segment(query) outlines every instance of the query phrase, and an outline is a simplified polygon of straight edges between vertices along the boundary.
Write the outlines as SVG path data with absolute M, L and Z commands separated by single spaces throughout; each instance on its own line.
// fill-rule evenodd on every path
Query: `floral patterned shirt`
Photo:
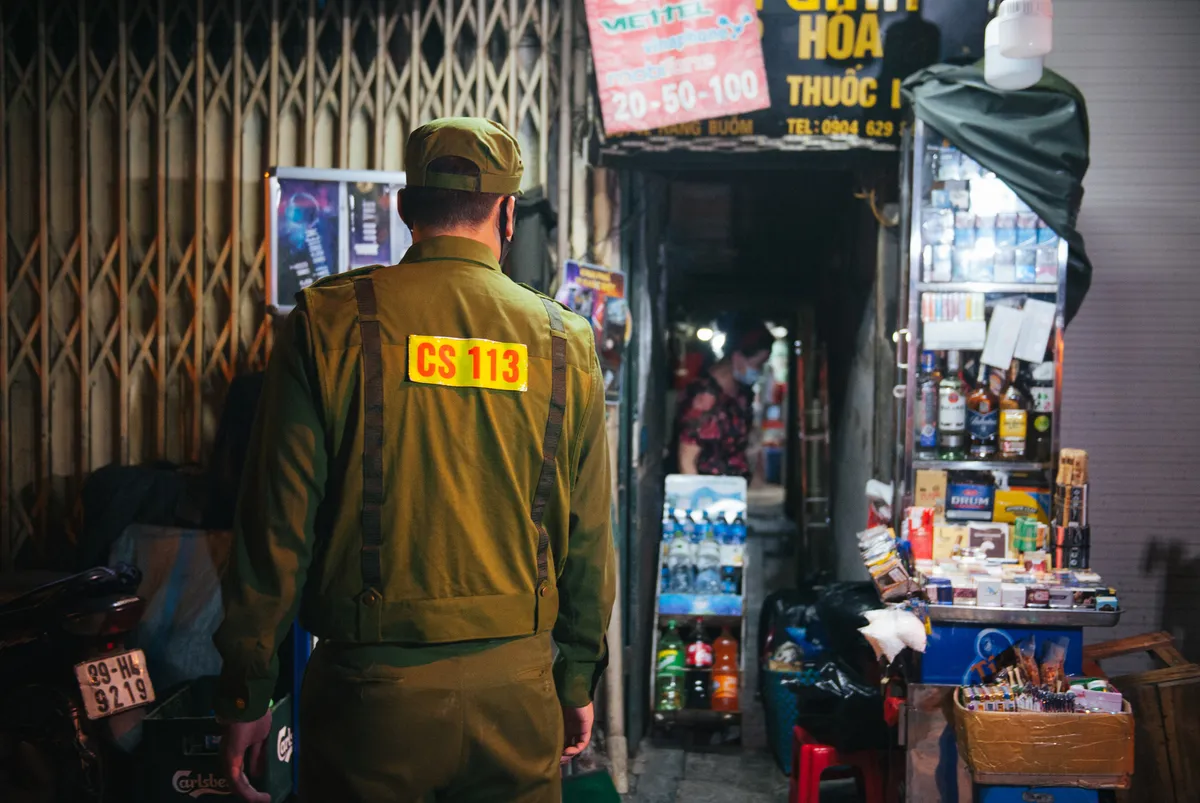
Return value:
M 753 391 L 749 388 L 739 385 L 735 395 L 730 395 L 710 376 L 705 374 L 686 388 L 679 398 L 677 419 L 678 443 L 699 445 L 701 451 L 697 459 L 697 472 L 702 475 L 745 476 L 748 480 L 751 473 L 747 456 L 753 417 Z

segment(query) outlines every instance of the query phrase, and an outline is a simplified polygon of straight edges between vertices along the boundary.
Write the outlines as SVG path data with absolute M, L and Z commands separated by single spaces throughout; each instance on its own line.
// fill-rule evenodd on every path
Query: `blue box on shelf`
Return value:
M 944 623 L 934 622 L 921 663 L 921 683 L 960 685 L 980 682 L 982 672 L 1009 647 L 1031 635 L 1036 638 L 1039 654 L 1046 639 L 1065 639 L 1067 646 L 1065 669 L 1066 675 L 1078 675 L 1082 673 L 1082 628 L 1020 627 L 1004 627 L 964 623 Z
M 743 612 L 743 601 L 741 595 L 731 594 L 703 595 L 672 593 L 662 593 L 659 597 L 659 613 L 668 615 L 719 616 L 741 616 Z
M 979 786 L 977 790 L 977 803 L 1028 803 L 1033 800 L 1039 803 L 1099 803 L 1099 794 L 1097 790 L 1077 788 L 1048 787 Z

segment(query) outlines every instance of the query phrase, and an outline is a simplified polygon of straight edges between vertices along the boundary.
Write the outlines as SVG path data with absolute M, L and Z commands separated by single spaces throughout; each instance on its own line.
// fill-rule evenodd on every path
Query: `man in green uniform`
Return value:
M 590 739 L 593 691 L 607 659 L 605 637 L 615 591 L 603 385 L 589 322 L 504 276 L 499 267 L 510 240 L 523 166 L 516 140 L 501 126 L 480 118 L 437 119 L 413 132 L 406 149 L 407 186 L 399 195 L 399 210 L 414 238 L 402 263 L 331 276 L 301 292 L 271 356 L 238 506 L 234 552 L 224 585 L 226 615 L 215 639 L 224 661 L 216 709 L 225 730 L 224 755 L 232 783 L 244 800 L 267 801 L 246 779 L 261 757 L 278 669 L 277 648 L 295 618 L 319 638 L 300 693 L 300 791 L 302 800 L 326 803 L 436 801 L 558 801 L 560 763 L 580 753 Z

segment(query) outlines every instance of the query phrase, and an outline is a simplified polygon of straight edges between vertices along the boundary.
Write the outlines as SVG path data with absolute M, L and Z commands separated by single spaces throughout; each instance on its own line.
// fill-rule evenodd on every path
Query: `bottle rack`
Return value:
M 1001 181 L 983 171 L 977 176 L 970 170 L 951 180 L 939 172 L 938 158 L 947 152 L 941 135 L 917 119 L 905 155 L 908 245 L 905 253 L 907 278 L 901 303 L 907 305 L 907 329 L 899 333 L 906 340 L 898 349 L 897 369 L 900 383 L 895 394 L 903 399 L 902 425 L 897 435 L 897 449 L 901 457 L 896 509 L 912 503 L 916 470 L 941 469 L 949 471 L 1044 472 L 1049 481 L 1058 456 L 1061 415 L 1063 343 L 1068 246 L 1063 238 L 1016 247 L 1040 249 L 1042 258 L 1035 281 L 1010 281 L 1006 274 L 1001 281 L 981 280 L 976 276 L 961 274 L 959 256 L 975 247 L 958 245 L 958 212 L 972 217 L 976 199 L 975 180 L 1007 188 Z M 922 299 L 925 293 L 983 294 L 984 304 L 983 322 L 989 324 L 997 302 L 1020 295 L 1054 303 L 1054 317 L 1049 342 L 1053 365 L 1053 381 L 1049 460 L 962 460 L 916 459 L 919 356 L 926 349 Z M 946 209 L 948 198 L 950 215 L 955 217 L 954 241 L 927 236 L 928 211 Z M 951 275 L 947 277 L 944 263 L 933 267 L 929 254 L 936 245 L 935 257 L 952 249 Z M 1001 269 L 1000 241 L 997 236 L 991 272 Z M 1052 247 L 1055 273 L 1050 281 L 1046 257 Z M 961 348 L 964 355 L 980 352 L 982 348 Z M 967 208 L 963 209 L 964 191 L 969 199 Z M 935 213 L 945 220 L 946 211 Z M 977 229 L 972 240 L 984 229 Z
M 749 703 L 745 696 L 745 681 L 747 670 L 747 650 L 746 594 L 750 561 L 747 550 L 743 550 L 741 586 L 737 595 L 692 595 L 694 604 L 688 612 L 664 612 L 662 603 L 664 594 L 661 581 L 668 558 L 668 543 L 662 538 L 658 552 L 649 679 L 651 719 L 657 729 L 668 731 L 675 729 L 722 730 L 740 724 L 742 712 Z M 658 711 L 657 706 L 657 660 L 660 638 L 668 623 L 675 620 L 686 647 L 697 621 L 702 619 L 707 630 L 719 630 L 725 626 L 738 640 L 739 705 L 736 711 L 685 708 L 675 711 Z M 694 486 L 709 485 L 716 495 L 709 499 L 737 500 L 745 516 L 746 483 L 742 477 L 704 477 L 672 475 L 667 478 L 667 499 L 675 508 L 674 499 L 691 494 Z M 705 509 L 706 505 L 701 504 L 692 509 Z

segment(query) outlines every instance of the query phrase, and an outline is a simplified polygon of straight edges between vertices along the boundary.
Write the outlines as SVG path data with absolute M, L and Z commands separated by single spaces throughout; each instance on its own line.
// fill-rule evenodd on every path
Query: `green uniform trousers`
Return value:
M 508 642 L 484 651 L 409 667 L 362 663 L 352 659 L 353 647 L 319 642 L 308 665 L 301 694 L 299 776 L 301 802 L 312 803 L 557 803 L 561 800 L 559 759 L 563 746 L 563 721 L 551 670 L 552 656 L 549 633 Z

